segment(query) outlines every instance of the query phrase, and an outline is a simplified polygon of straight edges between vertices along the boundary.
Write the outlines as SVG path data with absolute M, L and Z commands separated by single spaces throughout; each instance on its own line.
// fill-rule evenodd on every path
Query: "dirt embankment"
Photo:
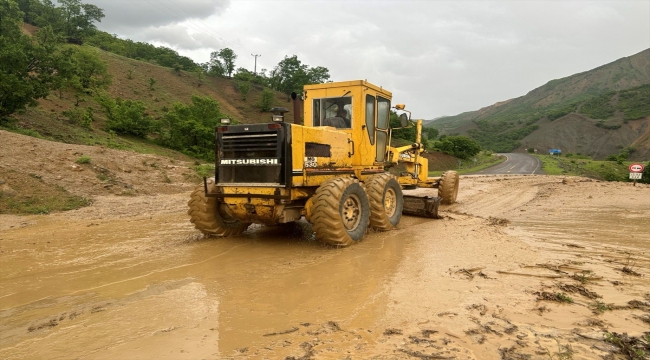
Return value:
M 157 196 L 187 191 L 195 186 L 200 180 L 191 162 L 150 154 L 143 154 L 93 146 L 74 145 L 49 141 L 0 130 L 0 213 L 48 213 L 52 210 L 73 208 L 113 195 L 128 197 L 140 195 Z
M 330 249 L 316 242 L 308 222 L 276 227 L 253 226 L 240 236 L 223 239 L 202 238 L 187 220 L 185 204 L 194 183 L 184 181 L 188 166 L 163 158 L 16 138 L 16 151 L 1 147 L 0 170 L 20 172 L 13 164 L 25 163 L 24 171 L 37 173 L 47 182 L 70 177 L 66 190 L 96 199 L 90 207 L 58 214 L 21 216 L 0 215 L 0 358 L 160 358 L 177 359 L 270 358 L 293 359 L 365 358 L 384 359 L 482 359 L 593 358 L 625 359 L 625 352 L 641 358 L 650 352 L 647 336 L 650 331 L 650 247 L 646 230 L 650 227 L 650 185 L 603 182 L 582 178 L 542 176 L 463 176 L 457 204 L 442 208 L 443 219 L 435 220 L 404 216 L 396 231 L 367 233 L 362 242 L 345 249 Z M 132 185 L 136 196 L 122 196 L 119 184 L 106 188 L 93 169 L 70 170 L 77 156 L 87 154 L 123 182 Z M 25 156 L 43 145 L 52 150 L 36 154 L 50 161 Z M 0 133 L 0 141 L 14 138 L 12 134 Z M 142 164 L 155 159 L 160 168 Z M 161 174 L 164 169 L 172 180 L 169 184 Z M 118 171 L 127 165 L 132 172 Z

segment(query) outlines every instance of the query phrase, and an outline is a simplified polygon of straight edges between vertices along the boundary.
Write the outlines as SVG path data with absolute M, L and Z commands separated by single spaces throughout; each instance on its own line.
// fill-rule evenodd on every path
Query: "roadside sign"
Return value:
M 644 171 L 644 167 L 643 164 L 633 164 L 629 165 L 629 171 L 632 173 L 641 173 Z
M 636 180 L 642 180 L 642 175 L 644 174 L 636 172 L 638 173 L 630 173 L 629 175 L 629 179 Z

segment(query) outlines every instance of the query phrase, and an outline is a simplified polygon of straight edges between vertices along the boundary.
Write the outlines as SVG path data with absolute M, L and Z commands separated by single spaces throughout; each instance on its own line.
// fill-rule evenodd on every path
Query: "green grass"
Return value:
M 64 211 L 76 209 L 92 204 L 92 200 L 79 196 L 64 193 L 48 196 L 42 196 L 29 198 L 19 197 L 7 197 L 0 194 L 0 213 L 29 214 L 48 214 L 54 211 Z
M 569 296 L 563 293 L 557 293 L 557 297 L 558 301 L 568 303 L 574 303 L 574 300 Z
M 90 157 L 86 155 L 81 155 L 75 162 L 78 164 L 89 164 L 91 163 L 91 159 Z
M 605 312 L 606 311 L 610 311 L 612 310 L 612 306 L 603 302 L 598 300 L 594 300 L 594 301 L 589 307 L 596 313 L 601 314 Z
M 542 161 L 542 168 L 544 172 L 549 175 L 559 175 L 582 176 L 600 180 L 611 181 L 620 181 L 629 182 L 629 173 L 628 166 L 633 162 L 600 161 L 583 156 L 576 157 L 541 155 L 533 155 Z
M 193 168 L 201 178 L 206 177 L 213 177 L 215 172 L 215 168 L 214 164 L 195 164 L 197 165 Z

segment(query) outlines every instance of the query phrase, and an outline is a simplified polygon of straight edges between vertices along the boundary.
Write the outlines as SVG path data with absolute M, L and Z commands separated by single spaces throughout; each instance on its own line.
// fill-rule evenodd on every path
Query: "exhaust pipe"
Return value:
M 302 110 L 302 104 L 303 100 L 300 98 L 296 92 L 292 92 L 291 94 L 291 98 L 293 103 L 294 124 L 303 125 L 301 120 Z

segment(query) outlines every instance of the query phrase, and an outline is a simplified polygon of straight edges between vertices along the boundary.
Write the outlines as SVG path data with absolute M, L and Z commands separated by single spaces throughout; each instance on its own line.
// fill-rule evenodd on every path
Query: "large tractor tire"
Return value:
M 324 182 L 316 191 L 313 198 L 313 205 L 311 209 L 311 220 L 316 239 L 327 244 L 339 247 L 345 247 L 361 240 L 367 229 L 369 222 L 370 205 L 366 193 L 357 180 L 349 178 L 335 178 Z
M 239 234 L 246 230 L 250 224 L 242 222 L 234 218 L 227 213 L 226 209 L 219 210 L 216 198 L 212 197 L 205 197 L 204 185 L 199 185 L 192 194 L 188 204 L 189 208 L 188 213 L 190 216 L 190 222 L 194 224 L 195 228 L 199 230 L 205 235 L 223 237 L 231 236 Z M 208 179 L 208 193 L 214 188 L 214 179 Z
M 370 225 L 373 229 L 381 231 L 387 231 L 393 229 L 399 222 L 402 216 L 403 204 L 403 197 L 402 190 L 400 185 L 394 176 L 388 173 L 371 176 L 366 182 L 365 187 L 370 205 Z
M 439 195 L 442 199 L 441 203 L 449 205 L 455 203 L 457 198 L 459 183 L 459 177 L 457 171 L 447 171 L 442 174 L 439 184 L 438 191 Z

